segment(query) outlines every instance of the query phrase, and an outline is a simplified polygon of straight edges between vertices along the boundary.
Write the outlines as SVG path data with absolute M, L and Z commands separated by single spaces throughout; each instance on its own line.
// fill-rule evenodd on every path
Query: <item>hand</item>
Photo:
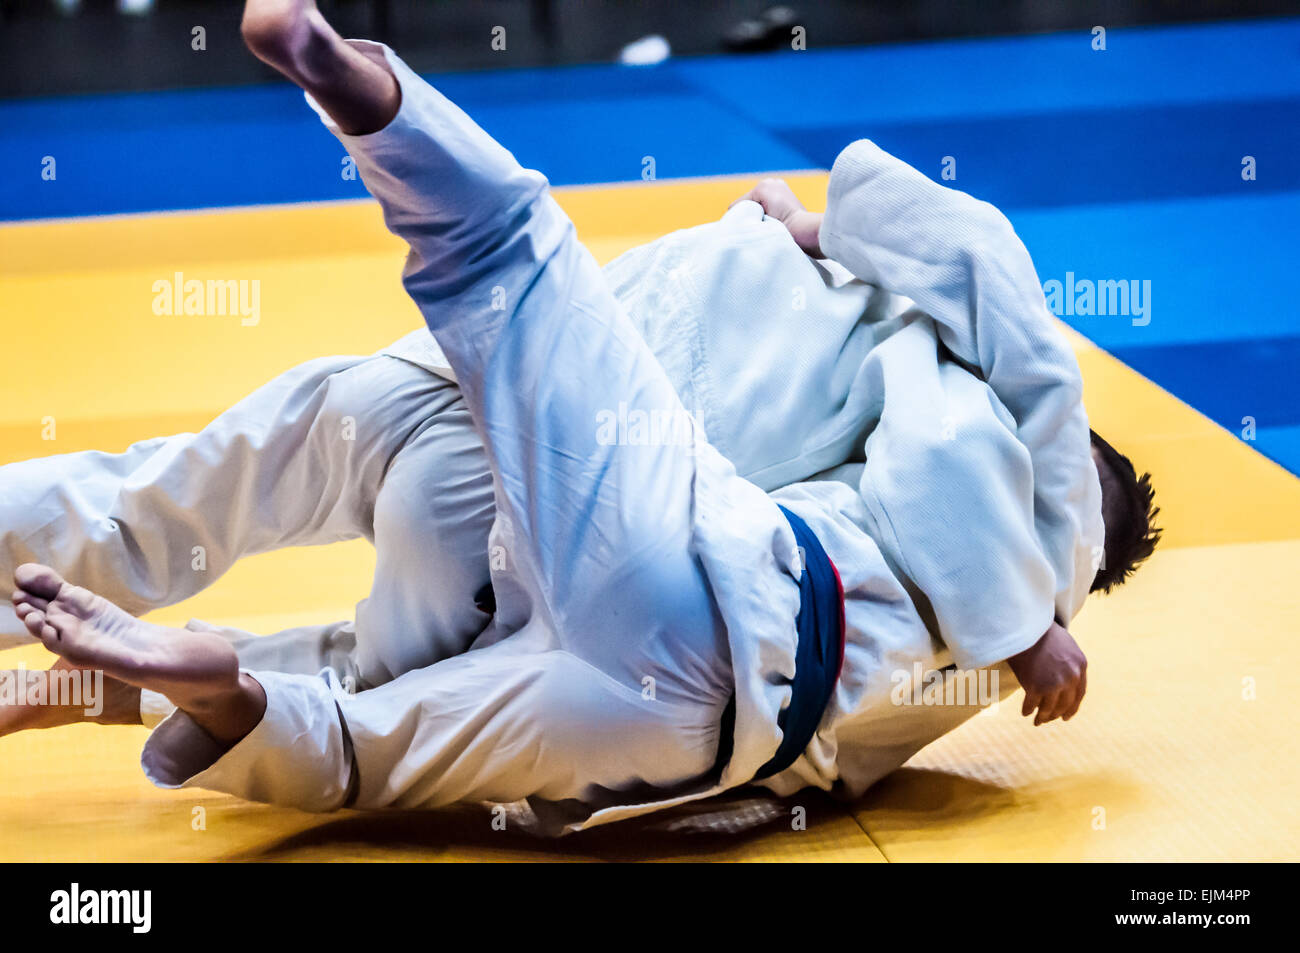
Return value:
M 1035 727 L 1061 717 L 1068 722 L 1078 710 L 1086 690 L 1086 657 L 1068 631 L 1055 621 L 1042 638 L 1027 650 L 1008 659 L 1008 663 L 1026 693 L 1021 714 L 1028 717 L 1037 707 L 1038 713 L 1034 721 Z
M 823 258 L 818 238 L 823 215 L 806 210 L 785 181 L 777 178 L 765 178 L 746 194 L 736 201 L 751 200 L 757 202 L 768 216 L 777 219 L 785 226 L 801 249 L 811 257 Z

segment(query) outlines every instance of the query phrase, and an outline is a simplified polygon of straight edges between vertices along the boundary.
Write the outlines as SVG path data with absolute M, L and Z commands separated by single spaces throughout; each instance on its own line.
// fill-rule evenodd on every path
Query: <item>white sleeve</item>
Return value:
M 960 360 L 978 369 L 1015 421 L 1018 438 L 1029 451 L 1033 474 L 1034 520 L 1039 540 L 1055 574 L 1055 609 L 1067 624 L 1088 594 L 1103 538 L 1099 480 L 1091 456 L 1088 424 L 1082 401 L 1082 380 L 1076 359 L 1048 309 L 1030 256 L 1004 215 L 989 204 L 935 182 L 865 139 L 847 146 L 834 163 L 820 236 L 822 251 L 860 279 L 908 297 L 935 320 L 941 342 Z
M 918 319 L 878 346 L 874 355 L 885 396 L 880 421 L 868 439 L 859 491 L 875 523 L 874 538 L 928 604 L 937 633 L 962 669 L 976 669 L 1008 658 L 1036 643 L 1053 620 L 1054 573 L 1038 542 L 1033 519 L 1033 477 L 1028 450 L 1015 438 L 1013 422 L 985 383 L 951 362 L 937 360 L 938 343 L 932 321 Z

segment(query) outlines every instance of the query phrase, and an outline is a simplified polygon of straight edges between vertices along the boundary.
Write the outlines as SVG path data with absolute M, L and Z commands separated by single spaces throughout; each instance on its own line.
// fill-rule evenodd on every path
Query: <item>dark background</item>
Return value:
M 724 36 L 740 21 L 756 16 L 771 5 L 767 0 L 323 0 L 321 7 L 343 34 L 399 41 L 404 57 L 419 71 L 443 71 L 609 61 L 629 42 L 655 32 L 668 38 L 675 55 L 725 52 Z M 114 0 L 83 0 L 76 14 L 61 13 L 55 0 L 0 0 L 0 97 L 116 90 L 131 90 L 257 83 L 273 75 L 242 48 L 237 28 L 243 5 L 239 0 L 156 0 L 155 9 L 141 16 L 118 13 Z M 952 0 L 812 0 L 790 4 L 812 47 L 893 42 L 930 38 L 1008 34 L 1291 14 L 1300 12 L 1300 0 L 992 0 L 971 3 Z M 494 25 L 507 27 L 507 53 L 492 51 L 489 41 Z M 189 38 L 195 25 L 206 28 L 207 51 L 192 51 Z

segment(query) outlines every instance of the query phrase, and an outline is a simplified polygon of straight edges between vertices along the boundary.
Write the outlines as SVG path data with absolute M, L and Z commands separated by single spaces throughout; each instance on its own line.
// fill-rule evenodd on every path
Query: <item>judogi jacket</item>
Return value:
M 1003 659 L 1026 631 L 1045 632 L 1054 615 L 1068 624 L 1088 594 L 1103 542 L 1099 482 L 1092 459 L 1078 363 L 1047 306 L 1031 258 L 1004 215 L 991 205 L 937 184 L 865 139 L 849 145 L 833 164 L 821 237 L 825 261 L 805 256 L 784 227 L 751 201 L 738 203 L 716 222 L 681 230 L 626 252 L 604 267 L 607 278 L 712 444 L 734 463 L 738 473 L 768 491 L 810 478 L 850 461 L 866 465 L 834 475 L 857 484 L 888 539 L 879 540 L 934 609 L 939 636 L 965 668 Z M 454 378 L 431 334 L 421 328 L 385 351 Z M 919 480 L 903 458 L 938 441 L 945 469 Z

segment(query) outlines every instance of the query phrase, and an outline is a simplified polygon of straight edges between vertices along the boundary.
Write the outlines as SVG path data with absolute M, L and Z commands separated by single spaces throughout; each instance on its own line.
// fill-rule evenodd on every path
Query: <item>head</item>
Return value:
M 1090 591 L 1108 593 L 1115 587 L 1122 584 L 1153 551 L 1163 531 L 1154 523 L 1160 509 L 1154 505 L 1154 493 L 1149 472 L 1138 477 L 1131 462 L 1097 434 L 1090 431 L 1093 459 L 1098 470 L 1102 493 L 1102 508 L 1105 531 L 1104 557 Z

